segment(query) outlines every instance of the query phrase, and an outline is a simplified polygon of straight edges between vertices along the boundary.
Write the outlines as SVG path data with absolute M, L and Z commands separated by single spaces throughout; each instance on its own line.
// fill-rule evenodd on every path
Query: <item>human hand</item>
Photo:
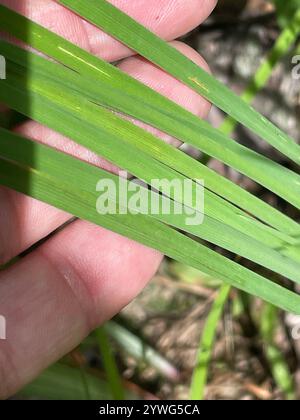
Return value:
M 7 323 L 7 340 L 0 340 L 0 398 L 6 398 L 37 376 L 41 371 L 78 345 L 93 329 L 116 314 L 137 295 L 154 274 L 163 257 L 159 253 L 111 232 L 78 219 L 57 233 L 17 263 L 0 273 L 0 315 L 5 316 Z M 109 61 L 122 60 L 119 65 L 121 69 L 203 118 L 208 114 L 209 105 L 205 100 L 170 76 L 140 57 L 132 55 L 131 51 L 52 0 L 0 0 L 4 4 L 18 11 L 93 53 Z M 69 214 L 0 186 L 0 264 L 4 264 L 55 230 L 71 218 Z M 196 27 L 209 15 L 217 0 L 109 0 L 166 40 L 172 40 Z M 116 169 L 107 162 L 73 142 L 30 120 L 15 129 L 24 135 L 62 150 L 75 156 L 110 170 Z M 175 46 L 201 66 L 207 69 L 207 65 L 197 53 L 182 43 L 176 42 Z M 173 140 L 168 137 L 152 130 L 169 142 Z

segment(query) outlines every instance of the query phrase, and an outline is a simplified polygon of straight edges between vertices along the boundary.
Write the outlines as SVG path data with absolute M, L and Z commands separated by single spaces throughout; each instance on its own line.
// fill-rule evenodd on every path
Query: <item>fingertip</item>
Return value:
M 108 0 L 114 5 L 151 31 L 163 39 L 170 41 L 180 37 L 189 32 L 202 23 L 211 13 L 216 5 L 218 0 L 140 0 L 136 3 L 125 0 Z M 91 49 L 93 53 L 109 61 L 116 61 L 131 56 L 134 52 L 110 36 L 98 30 L 88 22 L 84 22 L 84 26 L 89 38 Z

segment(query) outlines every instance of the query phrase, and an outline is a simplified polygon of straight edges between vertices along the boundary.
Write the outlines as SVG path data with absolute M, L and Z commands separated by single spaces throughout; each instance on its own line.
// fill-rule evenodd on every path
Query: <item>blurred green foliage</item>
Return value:
M 286 1 L 280 0 L 273 0 L 271 1 L 275 4 L 278 16 L 278 19 L 280 26 L 284 26 L 288 24 L 291 18 L 294 14 L 298 7 L 299 9 L 300 7 L 300 0 L 284 0 Z

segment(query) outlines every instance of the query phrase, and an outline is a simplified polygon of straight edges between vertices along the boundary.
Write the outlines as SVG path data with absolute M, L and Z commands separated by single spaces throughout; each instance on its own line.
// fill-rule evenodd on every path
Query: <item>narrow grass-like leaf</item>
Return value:
M 186 223 L 189 208 L 182 207 L 183 214 L 176 214 L 172 211 L 167 215 L 162 208 L 172 208 L 168 198 L 160 196 L 156 193 L 144 190 L 143 197 L 147 206 L 143 211 L 151 216 L 151 199 L 159 203 L 159 212 L 152 217 L 186 232 L 224 248 L 232 252 L 240 255 L 293 280 L 300 283 L 300 265 L 268 247 L 215 220 L 206 215 L 202 224 L 191 226 Z M 117 176 L 92 166 L 73 161 L 71 169 L 67 170 L 70 164 L 64 155 L 59 154 L 39 145 L 34 145 L 29 141 L 3 129 L 0 133 L 0 156 L 6 159 L 14 161 L 23 166 L 33 165 L 35 169 L 47 169 L 47 173 L 55 178 L 64 166 L 64 178 L 66 182 L 73 183 L 75 179 L 80 179 L 80 189 L 87 193 L 95 194 L 99 179 L 108 179 L 117 185 L 119 180 Z M 136 194 L 134 190 L 130 192 L 129 183 L 125 180 L 121 181 L 128 191 L 128 206 L 134 213 L 141 212 L 136 204 L 132 204 L 132 197 Z M 120 197 L 111 197 L 111 201 L 116 201 Z M 34 162 L 32 162 L 31 154 L 34 149 Z M 116 209 L 123 203 L 117 202 Z M 48 163 L 51 158 L 51 165 Z
M 154 248 L 179 261 L 186 263 L 199 270 L 226 282 L 251 294 L 258 296 L 271 303 L 291 312 L 300 313 L 300 297 L 286 289 L 222 256 L 187 237 L 161 222 L 140 214 L 112 215 L 99 215 L 96 210 L 96 204 L 97 195 L 81 189 L 76 179 L 71 180 L 65 177 L 69 167 L 69 173 L 73 173 L 73 169 L 78 165 L 87 165 L 71 157 L 60 154 L 60 159 L 64 159 L 63 169 L 55 174 L 48 170 L 56 159 L 50 158 L 51 154 L 59 152 L 46 148 L 49 155 L 45 167 L 36 167 L 31 156 L 27 164 L 18 163 L 13 160 L 0 157 L 0 183 L 39 200 L 44 201 L 79 217 L 109 229 Z M 85 171 L 82 171 L 81 182 L 84 177 Z M 180 249 L 177 247 L 180 242 Z
M 223 312 L 224 305 L 226 304 L 231 288 L 227 285 L 223 285 L 220 289 L 207 318 L 201 337 L 201 340 L 197 356 L 196 365 L 193 373 L 191 386 L 190 389 L 190 398 L 193 400 L 203 400 L 204 398 L 205 387 L 207 382 L 208 371 L 212 355 L 218 325 Z
M 270 144 L 295 162 L 300 164 L 300 146 L 292 139 L 227 88 L 222 84 L 169 44 L 161 39 L 121 11 L 105 0 L 58 0 L 58 2 L 66 6 L 126 45 L 163 69 L 209 100 L 225 112 L 260 136 Z M 300 10 L 295 15 L 291 30 L 296 32 L 299 28 Z
M 168 222 L 178 227 L 202 238 L 208 240 L 243 256 L 269 268 L 296 281 L 299 281 L 299 268 L 289 260 L 273 252 L 267 248 L 260 246 L 258 242 L 251 241 L 245 236 L 237 236 L 237 232 L 229 229 L 220 229 L 214 220 L 207 219 L 212 223 L 191 230 L 187 229 L 184 223 L 180 225 L 172 220 Z M 247 218 L 241 219 L 235 219 L 234 212 L 231 217 L 229 213 L 224 220 L 236 227 L 240 220 L 239 226 L 245 229 Z M 106 121 L 113 116 L 113 136 L 115 130 L 120 131 L 116 122 L 116 117 L 106 111 Z M 216 214 L 217 202 L 212 201 L 209 208 L 213 209 L 212 215 L 219 217 Z M 141 177 L 141 173 L 145 175 L 145 166 L 149 172 L 149 160 L 141 169 L 143 171 L 136 174 Z M 262 229 L 255 231 L 251 225 L 251 233 L 260 237 L 263 231 Z M 66 101 L 66 92 L 60 92 L 60 96 L 63 95 L 62 102 Z M 55 90 L 52 85 L 46 87 L 51 90 L 51 96 Z M 43 103 L 43 107 L 39 106 L 36 108 L 39 110 L 43 109 L 42 114 L 46 111 Z M 153 174 L 157 175 L 158 167 L 154 167 Z M 119 122 L 128 126 L 128 123 L 120 119 Z M 59 100 L 56 108 L 56 112 L 60 112 L 59 107 Z M 110 151 L 112 151 L 111 136 L 110 138 Z M 78 100 L 73 107 L 78 107 Z M 47 119 L 51 112 L 46 112 Z M 224 217 L 225 207 L 221 212 Z M 34 103 L 31 100 L 31 111 Z M 135 130 L 141 130 L 136 127 L 132 125 Z M 102 149 L 95 149 L 101 153 Z M 141 161 L 141 155 L 139 152 L 139 160 Z M 216 230 L 220 235 L 216 235 Z M 82 126 L 78 131 L 82 130 Z M 123 163 L 119 161 L 115 163 Z M 83 106 L 78 108 L 83 109 Z M 100 110 L 97 106 L 98 112 Z M 132 168 L 134 169 L 135 163 Z
M 300 7 L 300 1 L 298 0 L 289 0 L 289 1 L 285 3 L 280 0 L 271 0 L 271 2 L 275 4 L 277 18 L 279 25 L 284 27 L 284 26 L 288 25 L 291 19 L 295 13 Z
M 183 176 L 161 162 L 151 158 L 145 151 L 145 147 L 150 147 L 152 136 L 134 125 L 89 102 L 85 98 L 81 97 L 66 89 L 62 90 L 60 86 L 47 79 L 39 78 L 25 78 L 24 83 L 9 73 L 9 77 L 3 82 L 0 97 L 7 105 L 50 127 L 75 140 L 140 178 L 149 183 L 154 179 L 180 180 L 184 182 Z M 267 244 L 272 240 L 277 247 L 281 247 L 283 244 L 279 234 L 275 231 L 271 231 L 262 224 L 258 225 L 250 218 L 238 209 L 232 206 L 209 191 L 206 191 L 205 200 L 205 213 Z M 27 91 L 28 85 L 32 86 L 32 90 Z M 191 204 L 192 208 L 195 202 L 193 198 Z M 140 146 L 141 138 L 145 142 Z M 30 100 L 30 108 L 26 105 Z
M 276 344 L 274 338 L 278 324 L 278 316 L 279 314 L 277 308 L 269 304 L 265 304 L 260 317 L 259 328 L 262 337 L 264 341 L 265 354 L 270 366 L 273 377 L 277 385 L 284 395 L 286 399 L 292 400 L 296 399 L 294 382 L 288 365 L 283 354 Z
M 96 101 L 133 116 L 155 126 L 170 134 L 199 148 L 210 155 L 224 162 L 260 183 L 298 207 L 300 203 L 300 193 L 295 193 L 300 187 L 299 180 L 293 173 L 282 168 L 260 155 L 231 141 L 219 131 L 212 128 L 206 123 L 187 111 L 102 60 L 97 58 L 33 22 L 0 5 L 0 24 L 2 28 L 38 49 L 75 70 L 98 81 L 99 87 L 93 82 L 89 89 L 86 78 L 84 92 L 88 95 L 95 90 L 96 94 Z M 257 217 L 280 230 L 297 235 L 299 228 L 295 223 L 245 191 L 232 185 L 228 180 L 220 182 L 220 178 L 203 168 L 210 188 L 242 208 L 246 209 Z M 90 97 L 95 100 L 95 93 Z
M 95 332 L 96 337 L 106 374 L 113 398 L 116 400 L 125 400 L 124 390 L 122 384 L 121 378 L 119 372 L 116 362 L 115 357 L 111 348 L 108 336 L 104 327 L 99 327 Z
M 155 152 L 155 158 L 183 174 L 191 178 L 203 178 L 208 189 L 244 208 L 249 212 L 249 207 L 255 209 L 254 215 L 259 218 L 264 212 L 269 216 L 264 220 L 267 224 L 272 217 L 273 225 L 280 226 L 281 229 L 286 224 L 293 226 L 293 230 L 299 228 L 299 226 L 275 209 L 255 197 L 225 178 L 178 150 L 151 137 L 152 143 L 148 135 L 145 139 L 141 136 L 144 146 L 150 148 L 150 144 L 154 143 L 155 148 L 150 149 L 151 155 Z M 96 84 L 92 81 L 85 79 L 65 68 L 19 48 L 7 43 L 0 42 L 0 51 L 3 52 L 7 59 L 11 59 L 24 68 L 24 74 L 43 74 L 57 82 L 61 83 L 63 81 L 66 86 L 75 89 L 80 93 L 85 95 L 91 100 L 106 105 L 111 98 L 117 94 L 118 98 L 128 99 L 127 107 L 133 109 L 136 105 L 136 101 L 133 101 L 131 96 L 126 96 L 122 91 L 112 91 L 112 87 L 102 83 Z M 241 196 L 246 199 L 247 206 L 242 206 L 243 202 Z M 291 175 L 284 171 L 280 176 Z M 239 199 L 232 199 L 234 197 L 239 197 Z
M 57 363 L 43 372 L 35 381 L 25 387 L 20 393 L 21 396 L 40 399 L 55 400 L 86 400 L 86 396 L 84 387 L 82 383 L 82 379 L 80 370 L 61 363 Z M 108 384 L 99 378 L 90 374 L 86 374 L 87 383 L 92 400 L 110 400 L 112 396 Z M 128 398 L 133 398 L 133 395 L 128 395 Z
M 139 361 L 144 362 L 155 368 L 159 372 L 163 375 L 162 376 L 172 381 L 178 380 L 178 372 L 174 366 L 154 349 L 148 345 L 140 338 L 114 321 L 109 321 L 104 327 L 108 334 L 130 355 Z
M 3 81 L 1 94 L 7 104 L 83 144 L 130 171 L 140 178 L 144 178 L 145 173 L 147 182 L 155 176 L 180 178 L 180 172 L 175 171 L 158 160 L 153 158 L 154 148 L 150 151 L 145 143 L 141 143 L 139 137 L 147 136 L 144 131 L 97 106 L 65 86 L 51 80 L 43 75 L 20 76 L 20 72 L 14 67 L 16 74 L 11 73 L 8 81 Z M 176 250 L 175 238 L 179 240 L 189 248 L 187 255 L 199 269 L 199 261 L 191 251 L 193 247 L 201 253 L 212 252 L 207 270 L 211 270 L 208 274 L 215 275 L 215 268 L 218 272 L 217 263 L 223 262 L 221 277 L 226 281 L 226 263 L 233 264 L 234 270 L 243 270 L 255 278 L 257 282 L 245 282 L 236 274 L 234 282 L 241 283 L 240 287 L 252 288 L 258 285 L 258 279 L 263 279 L 238 265 L 205 248 L 160 222 L 138 216 L 134 218 L 126 216 L 121 224 L 119 217 L 101 216 L 101 224 L 118 232 L 156 248 L 181 261 L 182 253 Z M 44 201 L 52 199 L 60 209 L 62 196 L 64 199 L 64 206 L 77 209 L 75 215 L 95 222 L 95 216 L 92 205 L 92 194 L 82 189 L 78 191 L 78 187 L 68 181 L 64 187 L 59 189 L 60 185 L 56 174 L 43 176 L 30 169 L 30 165 L 26 164 L 25 168 L 16 163 L 2 159 L 1 172 L 6 185 L 25 189 L 24 178 L 10 179 L 4 170 L 14 167 L 17 173 L 29 176 L 31 184 L 29 194 L 34 196 L 31 189 Z M 236 208 L 227 203 L 207 191 L 209 215 L 216 219 L 234 227 L 238 226 L 241 232 L 247 232 L 247 223 L 253 223 L 251 219 Z M 269 286 L 272 292 L 268 296 L 268 300 L 279 290 L 286 292 L 280 297 L 287 305 L 287 296 L 291 297 L 289 304 L 294 303 L 291 298 L 298 299 L 295 295 L 265 279 L 263 286 Z M 267 233 L 271 235 L 272 239 L 276 238 L 276 234 L 254 223 L 251 230 L 252 237 L 256 227 L 258 237 L 263 242 L 266 238 Z M 84 206 L 82 201 L 76 205 L 76 200 L 81 194 L 86 198 L 89 205 Z M 159 233 L 156 238 L 148 237 L 153 230 Z M 293 264 L 287 262 L 287 271 L 293 270 Z M 167 240 L 168 235 L 174 237 L 170 244 Z M 264 296 L 264 289 L 259 289 L 260 297 Z M 48 196 L 42 187 L 46 185 L 48 189 Z M 103 134 L 101 145 L 98 137 Z M 83 139 L 88 136 L 88 143 Z M 61 195 L 64 189 L 65 196 Z M 244 217 L 239 219 L 236 215 Z M 221 211 L 226 211 L 224 216 Z M 97 122 L 100 117 L 101 123 Z
M 249 241 L 248 232 L 254 238 L 268 245 L 271 239 L 274 247 L 280 249 L 285 247 L 280 238 L 270 236 L 263 226 L 255 226 L 250 219 L 240 214 L 235 210 L 232 211 L 228 203 L 220 202 L 220 199 L 207 191 L 206 194 L 206 214 L 216 219 L 216 221 L 211 220 L 211 226 L 209 226 L 207 231 L 201 226 L 192 230 L 188 230 L 184 223 L 178 227 L 211 242 L 218 242 L 218 245 L 237 253 L 241 254 L 246 258 L 253 259 L 260 264 L 270 267 L 270 262 L 272 262 L 272 269 L 276 266 L 276 271 L 293 279 L 298 279 L 298 275 L 290 275 L 291 271 L 296 274 L 297 270 L 293 269 L 293 264 L 289 261 L 275 253 L 265 247 L 260 247 L 258 242 Z M 180 179 L 180 175 L 168 169 L 167 173 L 156 161 L 151 173 L 151 162 L 147 159 L 143 161 L 143 151 L 139 152 L 133 150 L 129 158 L 124 151 L 121 161 L 116 159 L 116 154 L 113 149 L 113 137 L 116 133 L 125 135 L 124 125 L 133 129 L 145 137 L 145 145 L 148 145 L 147 139 L 151 141 L 152 137 L 133 125 L 114 116 L 110 113 L 97 107 L 94 107 L 98 112 L 94 122 L 102 118 L 108 127 L 114 128 L 109 133 L 109 141 L 105 150 L 101 148 L 104 139 L 95 147 L 99 134 L 98 129 L 93 143 L 82 143 L 85 145 L 102 154 L 116 163 L 122 165 L 140 177 L 144 176 L 145 180 L 149 181 L 160 174 L 162 178 L 165 177 L 171 180 L 170 173 L 173 174 L 173 179 Z M 32 114 L 34 107 L 38 113 L 47 118 L 38 121 L 49 124 L 49 117 L 53 109 L 45 111 L 45 103 L 41 104 L 35 104 L 31 96 L 30 117 L 37 114 Z M 60 107 L 60 102 L 66 103 L 67 95 L 66 91 L 59 90 L 59 99 L 56 104 L 55 110 L 55 114 L 52 119 L 56 121 L 56 128 L 58 124 L 57 120 L 64 112 Z M 80 141 L 85 140 L 91 140 L 91 135 L 87 136 L 90 131 L 90 127 L 81 132 L 81 138 L 77 137 L 83 126 L 79 127 L 77 122 L 76 139 Z M 230 229 L 218 229 L 217 219 L 243 232 L 245 236 L 238 237 L 236 232 Z M 93 104 L 88 103 L 80 105 L 80 100 L 75 101 L 72 107 L 87 111 L 88 106 Z M 55 90 L 55 86 L 50 84 L 47 80 L 47 88 L 53 97 Z M 84 118 L 85 126 L 88 119 L 88 115 L 81 116 L 77 109 L 77 119 Z M 137 172 L 136 160 L 143 164 Z M 67 127 L 74 129 L 74 122 L 71 120 Z M 19 101 L 22 106 L 26 101 L 25 97 Z M 220 232 L 220 237 L 216 239 L 215 231 Z M 72 135 L 72 131 L 63 132 L 63 134 Z M 66 115 L 63 127 L 65 127 L 68 120 Z M 10 98 L 17 98 L 16 91 L 13 96 L 9 95 Z M 116 144 L 117 152 L 120 152 L 120 146 Z M 16 108 L 22 112 L 26 112 L 26 109 Z M 130 158 L 132 163 L 131 167 L 125 166 L 130 162 Z M 14 107 L 14 103 L 10 102 L 6 104 Z M 109 132 L 105 131 L 103 133 L 106 137 Z M 14 88 L 18 85 L 14 79 Z M 110 126 L 108 123 L 111 118 L 113 118 Z M 121 142 L 126 138 L 124 137 L 120 139 Z M 145 176 L 148 172 L 152 175 Z M 5 93 L 5 86 L 2 92 Z M 104 112 L 104 119 L 101 113 Z M 122 123 L 121 127 L 118 123 Z

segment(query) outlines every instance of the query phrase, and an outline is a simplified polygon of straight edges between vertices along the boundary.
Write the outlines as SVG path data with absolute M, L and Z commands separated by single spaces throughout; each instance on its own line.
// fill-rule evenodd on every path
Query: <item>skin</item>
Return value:
M 76 221 L 55 235 L 12 267 L 0 273 L 0 314 L 5 316 L 7 321 L 7 340 L 0 340 L 0 398 L 7 398 L 37 376 L 41 371 L 77 346 L 92 330 L 116 314 L 138 294 L 156 272 L 162 258 L 159 253 L 111 232 L 83 221 Z M 110 61 L 121 60 L 120 67 L 126 72 L 203 118 L 207 115 L 210 105 L 203 99 L 173 78 L 140 57 L 134 56 L 130 50 L 51 0 L 0 0 L 4 4 L 24 14 L 98 56 Z M 0 186 L 0 264 L 4 264 L 69 220 L 70 215 Z M 165 39 L 171 41 L 196 27 L 210 14 L 217 0 L 109 0 L 114 4 Z M 45 143 L 112 171 L 116 169 L 112 165 L 69 140 L 34 122 L 28 122 L 15 129 L 37 141 Z M 208 70 L 207 64 L 193 49 L 176 41 L 175 46 L 201 66 Z M 175 143 L 174 139 L 151 129 L 166 141 Z

